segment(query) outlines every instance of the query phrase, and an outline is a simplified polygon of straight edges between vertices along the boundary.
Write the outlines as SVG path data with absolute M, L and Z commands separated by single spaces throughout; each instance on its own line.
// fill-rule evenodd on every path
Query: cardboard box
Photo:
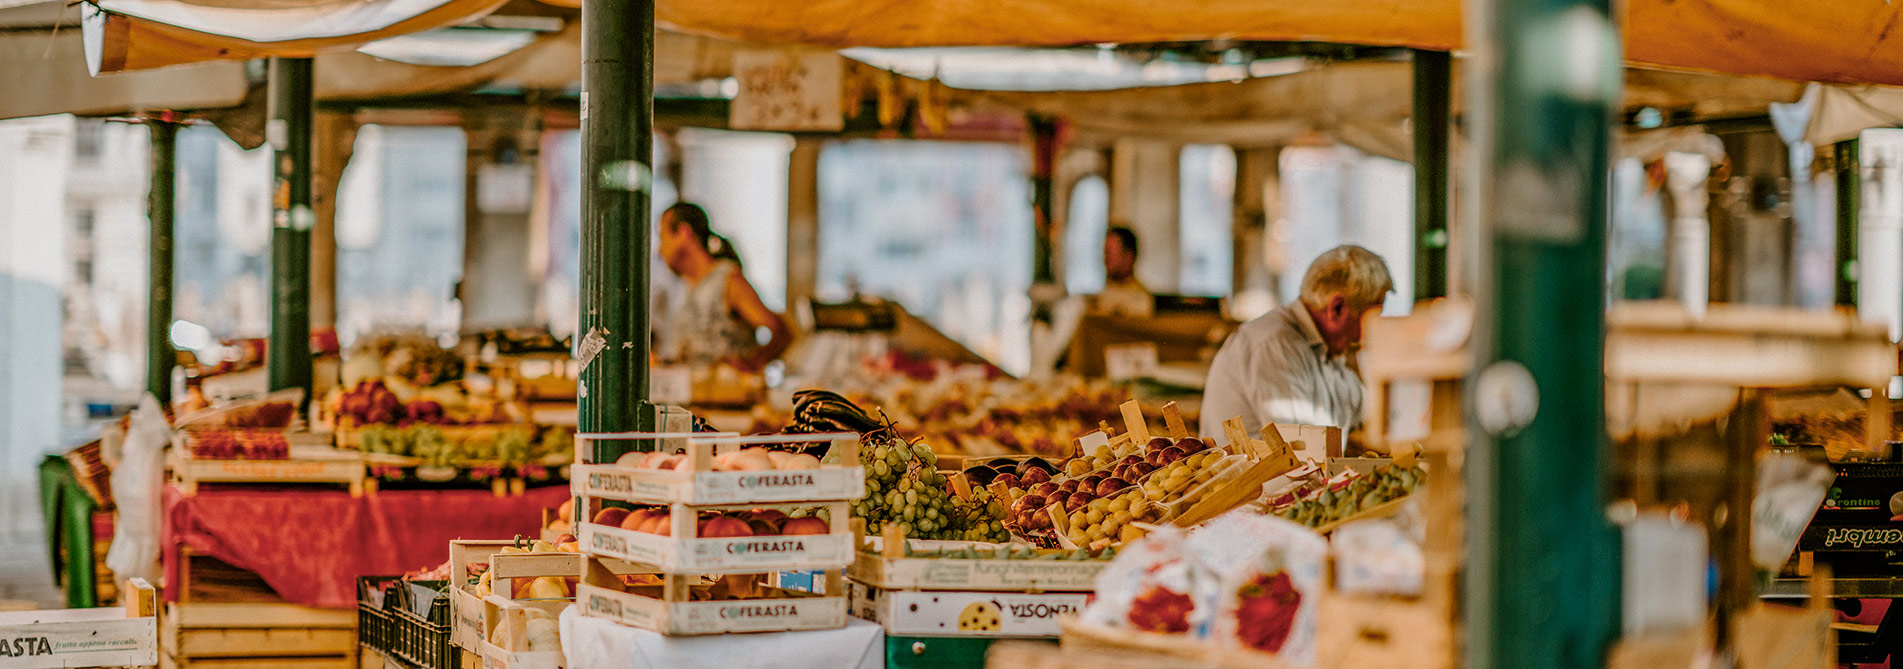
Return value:
M 853 581 L 850 585 L 852 615 L 882 624 L 889 634 L 925 636 L 1052 637 L 1059 636 L 1058 617 L 1080 613 L 1088 596 L 1080 593 L 1023 594 L 1018 593 L 888 590 Z

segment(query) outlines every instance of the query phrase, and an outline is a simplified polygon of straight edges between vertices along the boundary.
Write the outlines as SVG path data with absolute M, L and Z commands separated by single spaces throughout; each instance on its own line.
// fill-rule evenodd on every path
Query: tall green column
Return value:
M 1478 164 L 1476 322 L 1469 408 L 1475 426 L 1468 456 L 1468 557 L 1465 606 L 1468 645 L 1465 665 L 1477 669 L 1600 668 L 1617 628 L 1620 599 L 1618 536 L 1606 517 L 1603 367 L 1609 128 L 1621 88 L 1620 40 L 1606 0 L 1481 0 L 1469 4 L 1470 96 L 1467 118 Z
M 1417 50 L 1413 52 L 1412 134 L 1414 161 L 1414 299 L 1418 301 L 1446 296 L 1448 288 L 1447 268 L 1449 193 L 1448 187 L 1452 89 L 1451 72 L 1451 56 L 1448 52 Z
M 650 180 L 652 175 L 654 0 L 584 0 L 582 4 L 582 191 L 580 330 L 576 347 L 580 366 L 579 429 L 583 432 L 611 432 L 652 429 L 653 420 L 646 403 L 649 373 Z M 620 448 L 620 442 L 599 442 L 606 448 Z
M 145 122 L 150 134 L 150 178 L 148 196 L 149 243 L 146 373 L 146 389 L 164 406 L 171 402 L 171 378 L 176 359 L 170 333 L 173 316 L 175 184 L 176 170 L 176 136 L 178 125 L 169 119 L 148 118 Z
M 1852 139 L 1834 143 L 1836 216 L 1835 287 L 1835 305 L 1854 307 L 1857 305 L 1859 276 L 1857 265 L 1859 240 L 1860 192 L 1862 182 L 1858 139 Z
M 309 320 L 310 294 L 310 231 L 313 225 L 311 150 L 313 106 L 313 60 L 306 58 L 272 58 L 269 63 L 267 140 L 273 148 L 272 274 L 271 325 L 266 356 L 270 389 L 302 388 L 309 397 L 312 375 Z
M 1033 114 L 1026 119 L 1032 135 L 1033 161 L 1031 178 L 1034 222 L 1033 257 L 1033 284 L 1054 284 L 1056 280 L 1054 272 L 1052 231 L 1056 225 L 1051 217 L 1054 200 L 1054 174 L 1058 140 L 1058 123 L 1055 117 Z

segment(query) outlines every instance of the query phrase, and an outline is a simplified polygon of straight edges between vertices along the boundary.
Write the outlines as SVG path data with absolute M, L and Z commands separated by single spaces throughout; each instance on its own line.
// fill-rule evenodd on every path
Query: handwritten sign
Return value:
M 1124 344 L 1104 347 L 1107 376 L 1114 381 L 1138 379 L 1153 375 L 1158 365 L 1158 354 L 1156 346 L 1152 343 Z
M 730 107 L 729 127 L 735 130 L 773 130 L 777 131 L 816 130 L 835 131 L 843 128 L 841 97 L 843 66 L 839 55 L 829 52 L 798 53 L 783 51 L 744 51 L 734 54 L 733 71 L 740 87 Z

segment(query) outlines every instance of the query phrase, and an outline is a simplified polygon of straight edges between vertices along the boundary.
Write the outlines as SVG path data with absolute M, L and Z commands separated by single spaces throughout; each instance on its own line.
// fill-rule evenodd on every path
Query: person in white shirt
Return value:
M 1394 282 L 1382 258 L 1365 248 L 1345 244 L 1325 252 L 1310 265 L 1302 281 L 1299 299 L 1243 324 L 1229 336 L 1211 362 L 1202 409 L 1202 438 L 1212 439 L 1221 432 L 1221 422 L 1239 415 L 1248 433 L 1257 434 L 1266 423 L 1335 426 L 1348 433 L 1360 428 L 1364 385 L 1346 356 L 1360 342 L 1363 317 L 1378 312 Z

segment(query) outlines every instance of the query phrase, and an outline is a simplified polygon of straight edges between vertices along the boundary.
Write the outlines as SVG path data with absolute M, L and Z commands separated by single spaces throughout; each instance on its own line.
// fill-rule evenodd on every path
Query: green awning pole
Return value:
M 316 220 L 311 205 L 311 149 L 313 106 L 313 60 L 306 58 L 272 58 L 269 64 L 267 141 L 273 146 L 272 282 L 271 323 L 267 353 L 269 388 L 275 390 L 301 387 L 309 400 L 312 375 L 309 326 L 310 288 L 310 231 Z
M 1414 50 L 1413 55 L 1412 129 L 1414 164 L 1414 299 L 1418 301 L 1445 296 L 1448 290 L 1447 253 L 1449 242 L 1448 214 L 1449 139 L 1451 127 L 1451 56 L 1447 51 Z
M 1053 260 L 1054 250 L 1052 232 L 1056 225 L 1051 218 L 1054 200 L 1054 173 L 1057 156 L 1057 137 L 1058 123 L 1055 117 L 1032 114 L 1026 119 L 1032 134 L 1033 163 L 1031 178 L 1034 222 L 1033 255 L 1033 283 L 1040 285 L 1056 283 Z
M 583 0 L 583 91 L 580 103 L 582 143 L 581 311 L 575 351 L 580 364 L 579 429 L 584 432 L 612 432 L 653 429 L 653 416 L 646 402 L 649 374 L 650 181 L 652 160 L 654 0 Z M 620 442 L 600 442 L 595 457 L 610 460 L 627 446 Z
M 1621 596 L 1619 535 L 1606 517 L 1606 445 L 1603 366 L 1609 127 L 1621 93 L 1621 42 L 1607 0 L 1481 0 L 1469 5 L 1468 124 L 1478 170 L 1477 319 L 1473 335 L 1476 368 L 1470 378 L 1469 410 L 1474 426 L 1467 462 L 1466 666 L 1478 669 L 1599 668 L 1616 633 Z
M 149 118 L 144 121 L 150 133 L 151 149 L 148 201 L 149 243 L 146 374 L 146 388 L 163 407 L 171 403 L 172 373 L 177 357 L 169 334 L 173 318 L 175 165 L 177 124 L 167 119 Z
M 1836 182 L 1836 219 L 1835 288 L 1835 305 L 1855 307 L 1858 301 L 1858 257 L 1861 174 L 1859 148 L 1859 141 L 1853 138 L 1833 144 Z

